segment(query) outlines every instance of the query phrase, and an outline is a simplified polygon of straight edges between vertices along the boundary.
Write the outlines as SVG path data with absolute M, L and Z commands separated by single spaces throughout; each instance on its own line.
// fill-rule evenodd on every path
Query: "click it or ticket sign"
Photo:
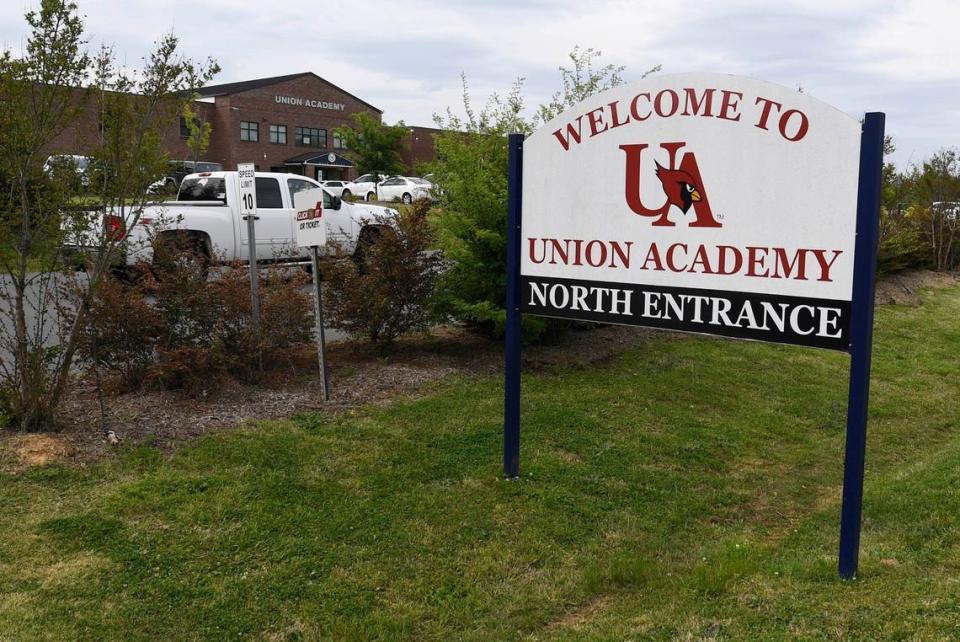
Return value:
M 326 221 L 324 217 L 324 200 L 330 198 L 320 188 L 304 190 L 294 194 L 293 201 L 295 212 L 295 221 L 296 239 L 298 247 L 312 247 L 325 248 L 327 241 Z
M 324 247 L 326 244 L 325 221 L 323 219 L 322 203 L 317 203 L 315 207 L 296 212 L 296 225 L 297 245 L 300 247 Z
M 524 142 L 521 248 L 521 309 L 525 313 L 695 332 L 845 350 L 849 345 L 861 125 L 856 119 L 799 91 L 747 78 L 715 74 L 657 75 L 589 98 L 544 125 Z

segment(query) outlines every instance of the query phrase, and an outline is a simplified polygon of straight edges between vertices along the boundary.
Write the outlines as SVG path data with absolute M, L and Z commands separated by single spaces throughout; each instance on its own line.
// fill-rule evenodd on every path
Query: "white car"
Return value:
M 81 184 L 85 187 L 89 186 L 90 180 L 90 176 L 89 172 L 92 168 L 91 158 L 86 156 L 79 155 L 57 154 L 48 157 L 45 162 L 43 168 L 46 173 L 51 175 L 62 170 L 68 170 L 75 173 L 80 179 Z
M 433 179 L 433 173 L 425 174 L 419 179 L 430 183 L 430 198 L 436 201 L 446 194 L 440 186 Z
M 430 198 L 433 186 L 430 182 L 420 178 L 399 176 L 393 176 L 380 183 L 378 193 L 380 200 L 387 201 L 398 199 L 407 204 L 421 198 Z
M 372 201 L 378 199 L 378 180 L 377 175 L 371 174 L 365 174 L 350 182 L 354 185 L 350 190 L 350 194 L 354 195 L 363 200 Z M 379 174 L 379 181 L 383 181 L 386 177 Z
M 932 202 L 932 208 L 934 212 L 942 213 L 946 220 L 954 221 L 960 218 L 960 202 Z
M 357 193 L 356 185 L 352 181 L 336 180 L 326 180 L 320 182 L 327 190 L 327 191 L 334 195 L 342 198 Z

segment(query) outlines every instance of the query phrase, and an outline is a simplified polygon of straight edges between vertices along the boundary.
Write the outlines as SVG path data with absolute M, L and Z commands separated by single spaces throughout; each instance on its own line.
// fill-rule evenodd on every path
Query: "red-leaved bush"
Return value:
M 268 369 L 288 360 L 291 352 L 312 339 L 313 319 L 311 297 L 305 286 L 310 278 L 296 267 L 272 266 L 260 269 L 261 332 L 258 343 L 252 324 L 249 272 L 245 263 L 210 271 L 205 261 L 158 247 L 152 265 L 139 265 L 132 280 L 105 279 L 95 292 L 80 356 L 85 364 L 109 375 L 110 387 L 124 392 L 144 385 L 181 390 L 194 397 L 213 390 L 226 377 L 252 382 L 261 376 L 260 361 Z
M 427 328 L 432 320 L 432 297 L 441 266 L 441 256 L 433 250 L 434 238 L 426 220 L 429 201 L 423 200 L 402 211 L 396 219 L 378 221 L 375 235 L 360 236 L 364 243 L 354 259 L 342 259 L 324 267 L 324 305 L 326 317 L 330 324 L 351 334 L 365 338 L 379 348 L 387 348 L 397 336 L 403 333 Z

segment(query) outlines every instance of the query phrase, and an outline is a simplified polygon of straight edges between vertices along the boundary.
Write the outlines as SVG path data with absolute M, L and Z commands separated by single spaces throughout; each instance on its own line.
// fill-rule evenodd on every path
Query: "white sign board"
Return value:
M 521 311 L 534 314 L 673 329 L 847 350 L 852 289 L 861 125 L 857 120 L 799 91 L 748 78 L 716 74 L 658 75 L 593 96 L 547 123 L 524 141 L 521 250 Z
M 241 216 L 252 215 L 256 215 L 255 167 L 253 163 L 238 163 L 238 173 L 240 205 L 239 212 Z
M 310 247 L 315 246 L 321 249 L 325 248 L 327 242 L 326 221 L 323 215 L 324 201 L 330 199 L 321 188 L 298 191 L 293 196 L 293 202 L 295 213 L 296 238 L 298 247 Z

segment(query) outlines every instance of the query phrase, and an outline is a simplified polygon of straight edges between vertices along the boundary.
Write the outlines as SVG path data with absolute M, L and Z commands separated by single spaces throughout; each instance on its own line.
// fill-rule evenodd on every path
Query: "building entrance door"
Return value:
M 328 167 L 315 167 L 315 177 L 317 181 L 330 180 L 344 180 L 344 171 L 343 169 Z

